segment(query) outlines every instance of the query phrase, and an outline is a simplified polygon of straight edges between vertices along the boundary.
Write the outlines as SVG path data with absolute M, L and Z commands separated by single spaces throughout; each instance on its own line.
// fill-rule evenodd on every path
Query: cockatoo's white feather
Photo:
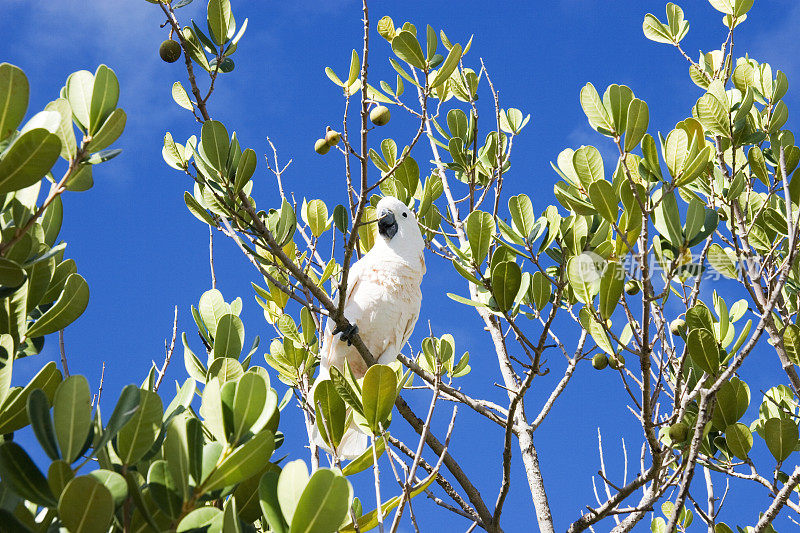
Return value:
M 404 203 L 392 197 L 382 198 L 376 208 L 380 229 L 373 248 L 349 269 L 344 315 L 350 323 L 358 327 L 358 334 L 379 364 L 386 364 L 394 361 L 411 335 L 419 315 L 422 297 L 420 286 L 425 271 L 424 244 L 415 216 Z M 326 325 L 320 352 L 321 363 L 319 380 L 328 378 L 331 365 L 341 370 L 345 360 L 357 378 L 362 377 L 368 369 L 357 349 L 333 334 L 334 326 L 329 319 Z M 341 458 L 355 458 L 368 448 L 367 436 L 352 423 L 336 451 Z M 327 448 L 319 436 L 314 435 L 318 445 Z M 386 222 L 392 218 L 396 227 Z

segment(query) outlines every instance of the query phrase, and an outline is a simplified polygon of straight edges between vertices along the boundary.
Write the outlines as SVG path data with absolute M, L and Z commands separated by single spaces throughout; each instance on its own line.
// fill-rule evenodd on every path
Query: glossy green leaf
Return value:
M 279 474 L 273 471 L 267 471 L 261 478 L 259 482 L 258 491 L 259 502 L 263 515 L 266 519 L 270 530 L 275 533 L 288 533 L 289 529 L 280 507 L 278 490 Z M 303 488 L 307 482 L 309 474 L 306 471 Z M 296 496 L 298 500 L 302 490 L 302 486 Z M 292 511 L 296 505 L 296 499 L 294 504 Z
M 736 265 L 732 259 L 722 247 L 715 243 L 710 245 L 707 254 L 707 259 L 710 265 L 719 273 L 727 278 L 736 279 L 738 276 Z
M 29 423 L 27 412 L 27 400 L 31 392 L 36 389 L 42 389 L 51 401 L 56 389 L 62 378 L 61 372 L 57 368 L 56 363 L 51 361 L 45 365 L 23 389 L 16 388 L 11 390 L 5 400 L 0 411 L 0 434 L 9 433 L 20 429 Z
M 692 114 L 699 120 L 706 130 L 710 131 L 714 134 L 726 136 L 730 134 L 730 127 L 728 111 L 725 107 L 715 96 L 710 93 L 706 93 L 697 101 Z
M 425 57 L 420 44 L 414 34 L 405 30 L 401 30 L 394 38 L 391 43 L 393 52 L 401 59 L 413 66 L 420 69 L 425 69 Z
M 466 218 L 466 231 L 474 263 L 479 266 L 485 258 L 488 252 L 491 243 L 496 231 L 494 220 L 490 214 L 486 212 L 475 210 Z
M 298 502 L 296 511 L 291 522 L 290 533 L 330 533 L 332 525 L 341 524 L 347 516 L 353 492 L 350 482 L 342 475 L 331 469 L 321 468 L 314 473 L 309 480 Z
M 139 461 L 150 448 L 155 441 L 161 428 L 163 409 L 161 399 L 156 393 L 147 390 L 139 389 L 139 408 L 119 430 L 116 441 L 116 452 L 124 464 L 134 464 Z
M 381 426 L 385 427 L 385 423 L 391 412 L 396 398 L 397 378 L 393 369 L 385 365 L 377 364 L 370 367 L 364 377 L 362 388 L 362 399 L 365 418 L 369 426 L 375 434 L 380 434 Z
M 180 516 L 182 506 L 181 489 L 172 474 L 167 461 L 160 459 L 151 463 L 147 475 L 147 483 L 153 499 L 160 509 L 169 516 L 173 518 Z
M 618 263 L 613 261 L 609 261 L 604 270 L 600 281 L 599 300 L 599 311 L 602 318 L 609 319 L 621 300 L 625 282 L 625 272 L 623 267 Z
M 91 395 L 88 382 L 84 376 L 76 375 L 66 378 L 57 388 L 53 402 L 53 418 L 57 439 L 62 456 L 66 462 L 71 463 L 77 459 L 86 441 L 92 423 L 91 408 Z
M 20 68 L 8 63 L 0 63 L 0 142 L 14 133 L 21 122 L 27 109 L 29 96 L 29 84 L 26 76 Z
M 36 128 L 26 132 L 14 140 L 0 160 L 0 193 L 6 193 L 25 188 L 37 182 L 49 172 L 59 157 L 61 150 L 61 143 L 58 136 L 42 128 Z
M 88 131 L 90 126 L 91 100 L 94 87 L 94 77 L 91 72 L 84 70 L 80 70 L 70 75 L 67 81 L 65 95 L 69 102 L 72 112 L 77 124 L 84 131 Z
M 239 380 L 236 385 L 236 390 L 233 405 L 233 413 L 234 441 L 237 441 L 248 432 L 258 419 L 265 407 L 267 398 L 267 389 L 268 385 L 262 376 L 253 372 L 246 372 Z
M 647 130 L 649 123 L 649 110 L 647 104 L 640 99 L 634 98 L 630 103 L 627 112 L 627 116 L 625 134 L 624 151 L 630 152 L 637 147 Z
M 204 121 L 201 131 L 202 152 L 210 165 L 216 170 L 222 172 L 226 170 L 227 157 L 230 148 L 228 131 L 221 122 L 213 120 Z M 217 0 L 223 2 L 228 0 Z
M 612 84 L 607 89 L 603 96 L 603 104 L 608 112 L 616 132 L 621 134 L 626 131 L 627 125 L 627 116 L 630 103 L 634 98 L 633 93 L 630 88 L 624 85 Z
M 618 205 L 619 199 L 614 190 L 613 186 L 607 181 L 601 179 L 591 183 L 588 189 L 589 197 L 593 205 L 602 217 L 612 223 L 616 223 L 619 209 Z
M 139 388 L 134 385 L 130 384 L 123 387 L 116 405 L 100 437 L 94 445 L 94 453 L 100 450 L 116 436 L 120 430 L 134 415 L 139 410 L 141 397 L 140 398 Z
M 307 467 L 303 460 L 296 460 L 288 463 L 284 466 L 277 483 L 277 497 L 280 507 L 283 516 L 288 523 L 292 523 L 300 499 L 309 480 L 309 475 Z
M 222 531 L 222 525 L 223 511 L 215 507 L 209 506 L 203 506 L 195 509 L 182 518 L 176 529 L 176 533 L 192 533 L 200 531 L 211 533 L 217 533 Z
M 67 279 L 63 290 L 57 301 L 28 329 L 27 336 L 33 338 L 55 332 L 64 328 L 75 321 L 86 309 L 89 299 L 89 287 L 85 280 L 78 274 L 71 274 Z
M 347 413 L 345 403 L 338 393 L 333 380 L 324 380 L 315 383 L 313 401 L 316 418 L 315 423 L 323 440 L 334 448 L 339 446 L 346 429 Z
M 308 202 L 305 212 L 305 218 L 310 228 L 312 233 L 315 237 L 319 237 L 327 228 L 328 222 L 328 212 L 327 207 L 322 200 L 315 199 Z
M 734 455 L 742 460 L 746 460 L 753 443 L 753 437 L 751 431 L 746 425 L 740 423 L 736 423 L 729 426 L 725 429 L 725 438 L 727 446 Z
M 87 474 L 101 483 L 111 493 L 115 507 L 120 506 L 126 498 L 128 494 L 128 488 L 125 479 L 118 473 L 105 469 L 98 469 Z
M 233 314 L 225 314 L 219 319 L 213 345 L 213 354 L 214 358 L 228 357 L 238 359 L 243 348 L 244 338 L 244 326 L 240 318 Z
M 37 439 L 42 448 L 51 460 L 55 461 L 60 458 L 59 448 L 56 438 L 56 434 L 52 418 L 50 414 L 50 403 L 45 393 L 40 388 L 32 391 L 28 398 L 27 405 L 28 414 L 32 428 Z
M 590 304 L 600 288 L 600 275 L 594 258 L 588 254 L 579 254 L 581 255 L 571 257 L 567 263 L 567 277 L 576 298 L 583 303 Z
M 455 44 L 450 50 L 447 57 L 444 61 L 432 80 L 430 84 L 431 88 L 435 88 L 441 85 L 450 78 L 457 68 L 462 56 L 462 48 L 460 44 Z
M 73 126 L 72 111 L 67 98 L 60 98 L 48 103 L 44 110 L 57 112 L 61 118 L 58 125 L 57 129 L 53 132 L 58 136 L 61 144 L 60 156 L 68 161 L 74 158 L 77 151 L 76 140 Z M 2 140 L 2 135 L 0 135 L 0 140 Z
M 216 44 L 221 46 L 228 41 L 229 23 L 232 18 L 230 0 L 210 0 L 207 9 L 207 17 L 208 25 L 211 31 L 212 36 Z
M 12 441 L 0 442 L 0 478 L 11 487 L 14 492 L 23 498 L 42 506 L 49 507 L 55 506 L 56 501 L 44 476 L 30 457 L 20 445 Z
M 232 453 L 224 459 L 203 483 L 205 490 L 211 491 L 238 483 L 256 474 L 271 455 L 274 448 L 274 434 L 268 430 L 264 430 L 240 446 Z
M 749 388 L 746 383 L 735 377 L 733 377 L 722 385 L 716 395 L 716 405 L 713 412 L 713 423 L 717 428 L 722 429 L 735 423 L 745 414 L 750 402 L 750 393 Z
M 591 183 L 604 178 L 604 172 L 603 161 L 599 151 L 594 146 L 583 146 L 575 151 L 572 158 L 572 162 L 576 173 L 581 183 L 585 188 L 589 187 Z
M 649 13 L 645 15 L 643 23 L 643 32 L 646 38 L 653 41 L 666 44 L 671 44 L 674 42 L 668 27 L 662 23 L 652 14 Z
M 13 370 L 13 365 L 15 349 L 13 337 L 6 333 L 0 334 L 0 407 L 2 407 L 4 402 L 8 395 L 11 387 L 11 381 Z
M 385 441 L 383 437 L 378 437 L 368 449 L 359 456 L 353 460 L 342 469 L 342 473 L 347 476 L 356 474 L 370 468 L 374 463 L 375 455 L 379 458 L 381 457 L 385 450 Z M 374 454 L 373 453 L 373 447 L 375 447 Z
M 238 162 L 235 175 L 235 188 L 237 191 L 241 190 L 249 181 L 253 175 L 257 166 L 257 156 L 254 150 L 248 148 L 243 151 L 242 155 Z
M 92 140 L 85 147 L 88 152 L 95 152 L 103 150 L 108 147 L 118 139 L 123 132 L 126 124 L 127 116 L 123 109 L 117 108 L 111 112 L 105 121 L 99 128 L 97 132 L 92 136 Z
M 119 83 L 114 71 L 105 65 L 101 64 L 97 69 L 94 76 L 89 112 L 89 133 L 94 136 L 112 112 L 116 107 L 119 96 Z
M 691 330 L 688 335 L 686 345 L 689 354 L 695 364 L 709 374 L 714 374 L 718 371 L 720 363 L 720 349 L 713 334 L 708 330 L 700 328 Z
M 764 437 L 768 448 L 776 461 L 781 462 L 788 458 L 790 454 L 794 451 L 798 443 L 798 426 L 793 420 L 785 418 L 769 418 L 764 425 Z
M 514 305 L 516 296 L 519 291 L 522 279 L 522 273 L 519 265 L 511 261 L 501 261 L 493 266 L 491 272 L 491 280 L 492 292 L 499 308 L 502 311 L 509 311 Z
M 614 128 L 610 117 L 599 96 L 598 92 L 591 83 L 587 83 L 580 91 L 580 103 L 585 113 L 592 128 L 605 135 L 612 135 Z

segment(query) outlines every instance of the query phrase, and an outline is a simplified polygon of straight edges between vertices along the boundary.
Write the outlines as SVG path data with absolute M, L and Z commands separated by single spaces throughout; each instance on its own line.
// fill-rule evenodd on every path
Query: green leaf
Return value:
M 567 277 L 575 295 L 578 300 L 583 303 L 589 305 L 592 301 L 594 297 L 599 291 L 601 281 L 599 272 L 594 258 L 588 254 L 583 253 L 569 259 L 567 263 Z
M 370 428 L 376 434 L 380 433 L 380 429 L 390 414 L 396 398 L 397 378 L 393 369 L 385 365 L 377 364 L 370 367 L 364 377 L 362 388 L 362 399 L 365 418 Z
M 653 41 L 666 44 L 673 44 L 673 39 L 668 27 L 662 23 L 652 14 L 649 13 L 645 15 L 643 23 L 643 32 L 646 38 Z
M 91 396 L 88 382 L 84 376 L 77 375 L 68 377 L 57 388 L 53 402 L 53 417 L 57 439 L 63 458 L 67 463 L 71 463 L 77 459 L 85 444 L 92 423 L 91 408 Z
M 206 532 L 213 533 L 222 532 L 222 525 L 223 511 L 215 507 L 206 506 L 195 509 L 186 515 L 177 526 L 176 533 L 192 533 L 201 531 Z
M 630 102 L 634 99 L 632 90 L 628 87 L 623 85 L 611 84 L 607 89 L 603 97 L 603 103 L 610 116 L 616 132 L 620 134 L 626 131 L 627 123 L 627 114 Z
M 272 471 L 267 471 L 260 479 L 258 487 L 258 494 L 259 502 L 263 515 L 266 519 L 270 530 L 275 533 L 288 533 L 289 528 L 282 514 L 279 502 L 278 487 L 279 473 Z M 306 482 L 308 475 L 306 471 Z M 300 492 L 303 492 L 301 487 Z
M 137 463 L 151 447 L 156 440 L 161 428 L 163 409 L 161 400 L 157 393 L 139 388 L 139 407 L 123 426 L 119 429 L 115 444 L 116 452 L 123 464 L 128 465 Z
M 736 423 L 729 426 L 725 429 L 725 436 L 726 444 L 733 454 L 742 460 L 746 460 L 753 443 L 753 437 L 751 431 L 746 425 L 740 423 Z
M 798 428 L 796 424 L 793 420 L 786 418 L 769 418 L 764 425 L 764 437 L 769 450 L 778 462 L 784 462 L 795 449 L 798 443 Z
M 200 299 L 198 307 L 199 313 L 212 338 L 216 336 L 217 332 L 217 325 L 222 316 L 230 312 L 229 306 L 225 302 L 223 297 L 220 291 L 216 289 L 212 289 L 204 292 Z
M 726 108 L 715 96 L 710 93 L 705 93 L 697 102 L 693 110 L 693 115 L 699 120 L 706 130 L 708 130 L 715 134 L 726 136 L 730 134 L 730 126 L 728 112 Z
M 292 523 L 300 499 L 309 480 L 309 474 L 305 463 L 302 459 L 289 462 L 285 465 L 280 475 L 277 485 L 277 497 L 283 516 L 288 523 Z
M 393 52 L 401 59 L 413 66 L 422 70 L 425 70 L 425 57 L 420 44 L 414 34 L 405 30 L 401 30 L 394 38 L 391 43 Z
M 49 310 L 37 320 L 28 330 L 27 334 L 28 338 L 33 338 L 48 334 L 63 329 L 80 317 L 88 305 L 89 297 L 89 287 L 85 280 L 78 274 L 70 274 L 66 281 L 64 288 L 58 299 Z
M 441 85 L 450 78 L 460 62 L 462 55 L 462 48 L 460 44 L 455 44 L 450 50 L 447 57 L 435 75 L 430 84 L 430 88 L 435 88 Z
M 591 83 L 587 83 L 581 90 L 580 95 L 580 99 L 581 105 L 587 117 L 591 127 L 604 135 L 609 136 L 613 135 L 613 126 L 610 118 L 595 88 Z
M 713 414 L 713 423 L 717 428 L 722 429 L 735 423 L 745 414 L 750 402 L 750 393 L 748 385 L 734 376 L 722 385 L 716 395 L 716 404 Z
M 89 114 L 89 126 L 88 130 L 90 135 L 94 135 L 116 107 L 119 96 L 119 83 L 114 71 L 105 65 L 101 64 L 97 69 L 94 76 Z
M 121 505 L 128 495 L 128 488 L 125 479 L 119 473 L 104 469 L 98 469 L 87 474 L 101 483 L 111 494 L 114 502 L 114 506 L 117 507 Z
M 572 158 L 572 162 L 576 173 L 581 183 L 584 187 L 588 188 L 590 184 L 598 180 L 604 179 L 604 170 L 602 157 L 596 147 L 590 146 L 583 146 L 575 151 Z
M 257 156 L 254 150 L 248 148 L 243 151 L 242 155 L 238 162 L 235 175 L 235 188 L 237 191 L 242 190 L 249 181 L 253 175 L 257 166 Z
M 520 267 L 512 261 L 501 261 L 493 266 L 491 273 L 491 280 L 492 292 L 499 308 L 502 311 L 509 311 L 513 306 L 522 281 L 522 273 Z
M 140 406 L 140 396 L 139 389 L 135 385 L 129 384 L 124 387 L 122 391 L 115 407 L 99 439 L 94 445 L 93 454 L 99 451 L 117 435 L 120 430 L 133 416 L 138 410 Z
M 10 192 L 28 187 L 37 182 L 49 172 L 59 157 L 61 150 L 61 143 L 57 135 L 53 134 L 42 128 L 36 128 L 26 132 L 14 140 L 0 160 L 0 194 Z
M 722 247 L 715 243 L 710 245 L 707 254 L 707 259 L 709 263 L 717 272 L 726 277 L 732 279 L 736 279 L 738 276 L 736 266 L 732 259 Z
M 52 418 L 50 414 L 50 403 L 45 393 L 40 389 L 35 389 L 30 394 L 27 401 L 27 411 L 33 431 L 42 448 L 51 460 L 55 461 L 60 458 L 59 450 Z
M 314 199 L 307 203 L 304 217 L 310 228 L 312 233 L 315 237 L 319 237 L 327 228 L 328 222 L 328 212 L 327 207 L 322 200 Z
M 0 258 L 0 285 L 7 287 L 18 287 L 25 281 L 25 272 L 19 264 L 7 258 Z
M 794 324 L 789 324 L 785 330 L 783 336 L 784 347 L 788 358 L 794 365 L 800 365 L 800 327 Z
M 8 63 L 0 63 L 0 141 L 4 140 L 14 133 L 21 122 L 27 109 L 29 97 L 29 83 L 23 71 L 19 68 Z
M 466 220 L 466 231 L 474 263 L 478 266 L 482 263 L 488 253 L 489 248 L 496 231 L 494 220 L 490 213 L 477 210 L 469 214 Z
M 213 120 L 204 121 L 201 131 L 202 152 L 209 164 L 216 170 L 224 174 L 226 170 L 227 159 L 230 147 L 228 131 L 221 122 Z M 215 1 L 224 2 L 228 0 L 210 0 Z
M 72 112 L 67 98 L 60 98 L 49 103 L 45 108 L 45 110 L 57 112 L 61 118 L 57 129 L 53 132 L 58 136 L 61 143 L 61 157 L 69 161 L 75 157 L 77 149 L 75 136 L 73 127 Z M 2 140 L 2 135 L 0 135 L 0 140 Z
M 680 219 L 680 214 L 674 192 L 670 192 L 663 195 L 659 204 L 655 210 L 655 217 L 654 224 L 659 233 L 668 238 L 669 242 L 675 247 L 679 247 L 683 246 L 684 242 L 682 226 Z
M 15 493 L 25 499 L 45 507 L 55 507 L 56 501 L 44 476 L 30 457 L 20 445 L 12 441 L 7 441 L 0 444 L 0 478 L 11 487 Z
M 338 393 L 333 380 L 323 380 L 315 384 L 313 400 L 316 417 L 316 425 L 323 440 L 329 445 L 335 448 L 340 444 L 346 428 L 347 413 L 345 403 Z
M 90 124 L 91 102 L 94 86 L 94 77 L 90 71 L 83 70 L 72 73 L 67 80 L 65 94 L 69 102 L 74 117 L 77 124 L 85 132 L 89 130 Z
M 604 179 L 592 182 L 588 189 L 589 197 L 591 202 L 599 214 L 605 219 L 612 223 L 616 223 L 619 209 L 618 204 L 619 200 L 612 185 Z
M 53 398 L 56 388 L 61 381 L 62 376 L 55 363 L 51 361 L 45 365 L 23 389 L 15 388 L 9 392 L 0 410 L 0 434 L 6 434 L 20 429 L 29 423 L 27 412 L 27 400 L 32 391 L 38 388 L 45 392 L 49 400 Z
M 604 270 L 600 281 L 599 302 L 599 311 L 602 318 L 609 319 L 613 313 L 621 299 L 625 283 L 625 275 L 624 268 L 618 263 L 613 261 L 609 261 Z
M 150 491 L 152 498 L 158 506 L 164 513 L 173 518 L 177 518 L 180 514 L 182 505 L 181 496 L 181 489 L 172 475 L 167 460 L 160 459 L 151 463 L 150 467 L 147 473 L 147 485 Z
M 360 70 L 360 59 L 357 51 L 354 48 L 352 51 L 349 75 L 346 86 L 351 86 L 358 78 Z
M 229 0 L 210 0 L 208 4 L 207 13 L 207 21 L 213 38 L 217 45 L 223 45 L 228 41 L 229 23 L 232 19 L 231 8 Z
M 350 483 L 345 477 L 331 469 L 321 468 L 314 473 L 309 480 L 298 502 L 296 511 L 291 522 L 290 533 L 330 533 L 332 525 L 342 524 L 348 513 L 353 494 L 353 490 Z
M 181 107 L 190 111 L 194 109 L 193 105 L 187 92 L 179 81 L 175 81 L 172 87 L 171 93 L 174 101 Z
M 624 148 L 625 152 L 630 152 L 636 147 L 643 138 L 649 124 L 649 110 L 647 104 L 640 99 L 634 98 L 630 103 L 627 112 L 627 118 L 625 132 L 625 139 Z
M 370 447 L 358 457 L 354 459 L 342 469 L 342 473 L 346 476 L 354 475 L 369 468 L 374 464 L 373 447 L 375 447 L 374 455 L 380 458 L 385 450 L 385 439 L 382 437 L 376 439 Z
M 247 372 L 241 377 L 236 385 L 236 390 L 233 405 L 233 418 L 234 442 L 236 442 L 251 429 L 265 408 L 267 397 L 267 384 L 262 376 L 253 372 Z
M 213 354 L 214 358 L 228 357 L 236 359 L 240 356 L 243 348 L 244 338 L 244 326 L 240 318 L 233 314 L 225 314 L 218 320 L 213 346 Z
M 515 228 L 525 239 L 529 239 L 535 227 L 536 219 L 534 212 L 532 203 L 529 197 L 525 193 L 510 197 L 508 203 L 509 211 L 512 217 L 513 223 Z
M 216 227 L 216 223 L 212 217 L 207 211 L 194 197 L 190 192 L 186 191 L 184 194 L 184 200 L 190 212 L 201 221 L 213 227 Z
M 723 13 L 730 15 L 734 15 L 733 1 L 737 0 L 709 0 L 709 2 L 714 8 Z
M 275 234 L 275 239 L 280 246 L 283 246 L 289 242 L 292 238 L 297 224 L 296 215 L 291 205 L 286 199 L 283 199 L 278 222 Z
M 47 479 L 48 484 L 53 494 L 61 494 L 61 493 L 68 482 L 75 477 L 75 475 L 69 464 L 62 460 L 57 460 L 52 462 L 49 468 L 48 467 Z
M 274 449 L 274 434 L 268 430 L 264 430 L 240 446 L 222 461 L 203 483 L 205 490 L 209 492 L 228 486 L 236 484 L 256 474 L 263 466 L 264 461 L 268 460 Z
M 687 338 L 686 345 L 689 354 L 695 364 L 709 374 L 714 374 L 718 371 L 720 364 L 720 349 L 713 334 L 708 330 L 701 328 L 690 330 Z
M 547 303 L 551 295 L 551 283 L 540 271 L 535 271 L 532 276 L 530 288 L 531 298 L 535 305 L 537 310 L 541 311 Z
M 92 136 L 92 140 L 85 147 L 88 152 L 95 152 L 103 150 L 108 147 L 120 137 L 124 130 L 127 118 L 126 113 L 119 108 L 114 110 L 100 127 L 98 131 Z

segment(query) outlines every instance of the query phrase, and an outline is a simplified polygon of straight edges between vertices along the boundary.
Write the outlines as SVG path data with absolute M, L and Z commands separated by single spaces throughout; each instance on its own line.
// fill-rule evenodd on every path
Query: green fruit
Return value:
M 607 367 L 609 363 L 609 359 L 606 355 L 602 353 L 597 353 L 592 359 L 592 365 L 596 370 L 601 370 Z
M 370 119 L 372 123 L 378 126 L 382 126 L 388 123 L 390 119 L 391 115 L 390 110 L 385 106 L 376 106 L 370 113 Z
M 680 443 L 684 442 L 688 438 L 689 430 L 689 426 L 684 422 L 678 422 L 669 427 L 669 436 L 673 443 Z
M 620 354 L 612 355 L 608 357 L 609 365 L 613 370 L 619 370 L 623 368 L 625 363 L 625 359 L 621 353 Z
M 324 141 L 330 146 L 335 146 L 339 143 L 340 139 L 340 134 L 333 130 L 327 130 Z
M 640 289 L 638 282 L 632 280 L 625 283 L 625 292 L 629 295 L 635 295 L 639 293 Z
M 315 152 L 321 155 L 326 154 L 330 149 L 330 145 L 323 139 L 318 139 L 315 143 L 314 148 Z
M 171 39 L 167 39 L 161 43 L 159 50 L 159 54 L 162 60 L 169 63 L 174 63 L 180 59 L 182 51 L 181 45 L 177 42 Z
M 670 324 L 670 330 L 673 335 L 682 335 L 685 330 L 685 320 L 679 318 L 674 320 Z

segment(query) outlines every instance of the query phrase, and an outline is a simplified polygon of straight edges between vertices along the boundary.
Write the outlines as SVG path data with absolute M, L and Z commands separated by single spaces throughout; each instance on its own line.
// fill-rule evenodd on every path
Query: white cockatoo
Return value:
M 320 374 L 317 381 L 328 379 L 331 365 L 342 371 L 345 359 L 356 378 L 360 378 L 367 372 L 367 366 L 356 348 L 349 343 L 356 331 L 378 364 L 385 364 L 395 361 L 402 348 L 410 337 L 418 319 L 422 298 L 420 285 L 425 272 L 424 243 L 415 215 L 405 204 L 393 197 L 383 197 L 376 206 L 378 235 L 372 248 L 350 268 L 347 281 L 344 315 L 351 324 L 351 329 L 338 335 L 331 320 L 327 320 L 320 352 Z M 339 457 L 349 459 L 357 457 L 368 448 L 368 438 L 354 422 L 347 430 L 337 450 Z M 314 438 L 318 446 L 328 449 L 316 431 Z M 313 402 L 313 389 L 310 396 Z

